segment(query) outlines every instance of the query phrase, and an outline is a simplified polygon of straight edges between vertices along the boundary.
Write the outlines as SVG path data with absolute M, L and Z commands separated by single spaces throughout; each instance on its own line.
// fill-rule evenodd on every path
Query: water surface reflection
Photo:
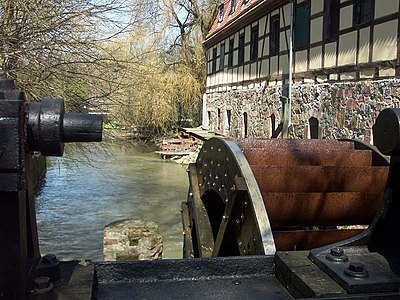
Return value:
M 182 254 L 182 231 L 180 213 L 180 203 L 186 199 L 188 188 L 186 168 L 173 162 L 161 160 L 149 147 L 142 143 L 115 143 L 90 144 L 83 149 L 73 145 L 66 145 L 64 157 L 60 158 L 49 158 L 46 180 L 42 189 L 37 196 L 36 205 L 40 247 L 42 254 L 53 253 L 66 260 L 71 259 L 90 258 L 96 260 L 102 259 L 102 247 L 103 229 L 106 224 L 122 219 L 131 218 L 155 221 L 160 227 L 160 231 L 164 238 L 164 258 L 180 258 Z

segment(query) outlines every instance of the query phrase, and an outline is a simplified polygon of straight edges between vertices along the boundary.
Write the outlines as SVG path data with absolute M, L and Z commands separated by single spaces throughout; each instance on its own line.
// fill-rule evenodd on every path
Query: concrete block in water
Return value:
M 162 257 L 163 245 L 162 237 L 159 232 L 159 228 L 156 223 L 149 221 L 126 219 L 107 224 L 104 229 L 103 251 L 104 261 L 131 260 L 148 260 L 161 259 Z

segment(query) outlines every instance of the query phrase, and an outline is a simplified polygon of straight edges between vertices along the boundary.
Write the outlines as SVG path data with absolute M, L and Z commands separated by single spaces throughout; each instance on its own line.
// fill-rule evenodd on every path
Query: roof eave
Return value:
M 244 11 L 234 19 L 228 23 L 222 28 L 216 31 L 211 35 L 206 37 L 203 43 L 206 48 L 209 48 L 216 44 L 220 41 L 224 39 L 251 23 L 277 8 L 286 4 L 290 2 L 290 0 L 265 0 L 258 2 Z

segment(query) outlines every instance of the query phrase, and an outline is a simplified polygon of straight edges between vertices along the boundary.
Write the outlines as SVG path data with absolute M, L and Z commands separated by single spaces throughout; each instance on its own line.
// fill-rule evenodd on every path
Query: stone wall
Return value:
M 104 229 L 103 249 L 104 259 L 106 261 L 131 260 L 147 260 L 162 259 L 163 243 L 161 233 L 160 235 L 158 225 L 153 222 L 140 220 L 126 219 L 107 224 Z
M 292 109 L 290 133 L 291 138 L 308 138 L 309 118 L 316 118 L 319 122 L 321 137 L 335 139 L 340 138 L 354 138 L 371 142 L 371 129 L 379 112 L 386 107 L 400 107 L 400 79 L 386 79 L 384 80 L 332 83 L 312 84 L 302 84 L 296 83 L 292 88 Z M 271 115 L 275 115 L 275 128 L 281 122 L 282 110 L 282 104 L 280 98 L 282 86 L 260 86 L 259 88 L 207 94 L 207 109 L 210 113 L 209 128 L 233 137 L 243 137 L 243 113 L 246 112 L 248 116 L 248 136 L 257 137 L 270 137 L 272 132 L 272 125 Z M 227 126 L 226 110 L 231 110 L 231 126 L 229 131 Z M 220 125 L 218 130 L 218 107 L 220 111 Z

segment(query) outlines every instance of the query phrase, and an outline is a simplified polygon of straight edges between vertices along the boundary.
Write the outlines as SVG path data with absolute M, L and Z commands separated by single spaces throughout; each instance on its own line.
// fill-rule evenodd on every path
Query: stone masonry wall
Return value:
M 341 138 L 353 138 L 371 142 L 371 130 L 377 116 L 381 110 L 387 107 L 400 107 L 400 79 L 387 79 L 383 80 L 314 84 L 295 84 L 292 88 L 292 109 L 290 133 L 291 138 L 306 138 L 310 118 L 318 118 L 322 138 L 336 139 Z M 282 110 L 282 104 L 280 98 L 282 88 L 278 86 L 268 86 L 254 89 L 207 94 L 207 111 L 211 112 L 209 123 L 209 127 L 218 131 L 218 107 L 221 111 L 220 131 L 231 137 L 243 137 L 243 112 L 248 113 L 248 136 L 255 137 L 270 137 L 272 132 L 271 123 L 271 114 L 275 116 L 275 128 L 281 122 Z M 231 129 L 229 132 L 225 114 L 227 109 L 231 111 Z

